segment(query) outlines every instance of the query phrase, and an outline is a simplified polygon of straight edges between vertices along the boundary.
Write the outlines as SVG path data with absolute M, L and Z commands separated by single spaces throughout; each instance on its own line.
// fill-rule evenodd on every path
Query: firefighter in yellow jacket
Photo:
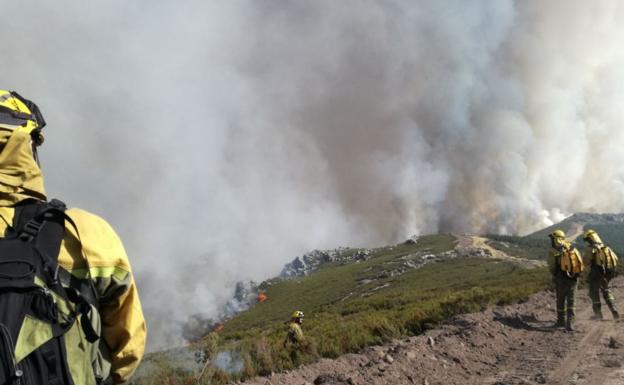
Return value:
M 575 297 L 577 286 L 579 276 L 583 269 L 583 265 L 581 256 L 577 249 L 572 246 L 565 238 L 565 233 L 561 230 L 556 230 L 549 235 L 552 248 L 549 253 L 548 258 L 548 267 L 553 277 L 556 293 L 557 320 L 553 327 L 565 327 L 568 331 L 572 331 L 575 315 Z
M 596 231 L 590 229 L 584 233 L 583 239 L 587 242 L 588 246 L 583 255 L 584 263 L 591 268 L 588 275 L 589 291 L 589 295 L 592 301 L 593 313 L 592 319 L 602 320 L 603 318 L 601 307 L 600 293 L 602 293 L 603 297 L 613 316 L 616 320 L 620 318 L 613 294 L 611 292 L 609 287 L 611 279 L 615 277 L 618 258 L 611 248 L 603 244 L 602 240 Z
M 76 322 L 64 336 L 68 367 L 74 385 L 95 385 L 101 383 L 123 384 L 127 382 L 137 367 L 143 355 L 146 336 L 145 323 L 130 265 L 123 246 L 116 233 L 105 220 L 84 210 L 73 208 L 65 212 L 76 226 L 65 224 L 65 233 L 58 258 L 58 264 L 70 273 L 73 279 L 91 282 L 98 299 L 97 310 L 89 318 L 100 338 L 94 343 L 86 342 L 78 330 L 79 326 Z M 13 221 L 16 204 L 29 199 L 46 201 L 43 178 L 38 162 L 36 148 L 43 143 L 42 129 L 45 123 L 36 105 L 14 92 L 0 90 L 0 218 L 0 234 L 4 234 Z M 21 346 L 18 339 L 15 355 L 28 352 L 28 346 Z
M 301 326 L 303 322 L 304 315 L 302 311 L 297 310 L 292 313 L 290 322 L 288 324 L 288 331 L 284 342 L 284 346 L 288 352 L 293 363 L 297 364 L 301 363 L 302 355 L 309 347 L 303 333 Z
M 291 322 L 289 323 L 287 336 L 285 341 L 285 345 L 289 346 L 300 347 L 304 342 L 304 336 L 301 327 L 303 323 L 304 313 L 301 311 L 294 311 L 291 316 Z

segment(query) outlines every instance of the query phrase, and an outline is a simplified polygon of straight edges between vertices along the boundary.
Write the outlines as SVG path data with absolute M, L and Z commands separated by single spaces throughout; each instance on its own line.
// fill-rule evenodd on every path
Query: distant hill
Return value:
M 560 229 L 569 234 L 578 222 L 574 219 L 576 215 L 575 214 L 567 218 L 562 221 L 545 228 L 539 230 L 533 233 L 527 235 L 521 238 L 530 239 L 546 239 L 550 233 L 551 233 L 555 230 Z M 586 222 L 582 222 L 583 225 Z
M 574 237 L 574 243 L 579 247 L 586 247 L 581 237 L 582 233 L 589 229 L 593 229 L 597 231 L 605 243 L 609 245 L 620 255 L 624 255 L 624 214 L 607 213 L 603 214 L 589 213 L 577 213 L 554 225 L 541 230 L 524 237 L 526 239 L 539 239 L 537 238 L 547 239 L 548 234 L 557 229 L 565 230 L 568 235 L 576 229 L 577 236 Z
M 529 258 L 544 259 L 550 244 L 548 235 L 557 229 L 563 230 L 576 247 L 581 250 L 585 248 L 586 244 L 582 239 L 582 234 L 589 229 L 597 230 L 603 241 L 614 249 L 618 255 L 624 255 L 624 214 L 619 214 L 609 213 L 605 214 L 585 213 L 576 213 L 560 222 L 523 237 L 515 236 L 488 234 L 487 237 L 492 240 L 492 246 L 509 253 Z
M 619 228 L 624 225 L 624 214 L 604 213 L 606 214 L 586 213 L 576 213 L 569 217 L 558 223 L 528 235 L 524 238 L 540 238 L 547 237 L 550 233 L 556 229 L 561 229 L 568 233 L 577 226 L 581 226 L 585 230 L 599 226 L 604 229 L 608 227 Z

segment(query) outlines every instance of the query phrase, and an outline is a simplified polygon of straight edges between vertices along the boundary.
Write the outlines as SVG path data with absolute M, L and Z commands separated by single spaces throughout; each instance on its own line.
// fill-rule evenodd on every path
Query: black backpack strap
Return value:
M 52 277 L 52 282 L 45 282 L 50 285 L 54 285 L 58 283 L 58 257 L 65 232 L 64 218 L 66 206 L 63 202 L 55 199 L 49 202 L 44 202 L 31 199 L 19 203 L 16 207 L 14 219 L 14 230 L 16 234 L 22 241 L 32 243 L 35 247 L 46 259 L 48 268 L 53 270 L 49 272 Z
M 66 205 L 59 200 L 54 199 L 49 202 L 43 202 L 32 199 L 28 199 L 19 203 L 16 207 L 14 222 L 14 228 L 17 234 L 23 241 L 30 242 L 36 240 L 35 244 L 40 250 L 45 251 L 48 256 L 54 260 L 57 259 L 64 233 L 64 221 Z
M 84 250 L 82 246 L 82 242 L 78 228 L 76 224 L 71 217 L 64 213 L 64 218 L 73 228 L 76 234 L 80 247 L 83 259 L 85 261 L 87 268 L 87 275 L 85 279 L 78 279 L 72 276 L 71 275 L 69 285 L 78 291 L 81 296 L 90 304 L 99 309 L 99 296 L 95 288 L 93 280 L 91 277 L 89 261 L 87 257 L 84 253 Z
M 77 279 L 69 274 L 69 286 L 67 293 L 71 301 L 75 303 L 81 315 L 81 323 L 83 331 L 87 340 L 92 343 L 98 340 L 100 336 L 93 327 L 90 321 L 89 315 L 93 308 L 99 309 L 99 298 L 93 281 L 90 275 L 90 268 L 88 260 L 83 251 L 82 244 L 78 228 L 73 219 L 64 213 L 64 219 L 73 227 L 78 239 L 83 258 L 87 265 L 87 277 L 84 279 Z
M 94 284 L 89 275 L 84 279 L 77 279 L 64 269 L 58 265 L 58 258 L 65 231 L 65 222 L 69 223 L 74 229 L 80 243 L 80 237 L 77 226 L 73 220 L 66 213 L 66 204 L 59 200 L 53 199 L 47 203 L 34 200 L 28 200 L 16 207 L 16 212 L 14 220 L 14 226 L 20 239 L 27 242 L 34 242 L 35 246 L 39 250 L 52 261 L 54 270 L 51 274 L 53 278 L 49 284 L 58 288 L 57 292 L 62 296 L 76 305 L 76 310 L 81 316 L 81 325 L 88 341 L 95 342 L 99 337 L 98 333 L 94 330 L 89 319 L 89 314 L 92 310 L 92 306 L 98 309 L 98 297 Z M 67 330 L 61 325 L 53 334 L 62 334 Z M 89 271 L 88 261 L 84 253 L 83 258 L 87 264 L 87 270 Z M 61 282 L 65 283 L 70 287 L 62 287 Z M 84 252 L 81 244 L 79 249 Z
M 36 214 L 39 209 L 39 206 L 44 203 L 35 199 L 27 199 L 20 202 L 15 205 L 15 213 L 13 219 L 13 223 L 11 231 L 13 234 L 18 235 L 22 228 L 24 228 L 26 223 L 36 216 Z

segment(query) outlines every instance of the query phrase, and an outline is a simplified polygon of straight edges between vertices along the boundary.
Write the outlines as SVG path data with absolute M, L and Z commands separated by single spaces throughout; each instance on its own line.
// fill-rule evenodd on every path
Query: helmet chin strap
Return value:
M 37 165 L 37 166 L 41 167 L 40 163 L 37 148 L 37 146 L 33 141 L 32 145 L 32 149 L 33 157 Z

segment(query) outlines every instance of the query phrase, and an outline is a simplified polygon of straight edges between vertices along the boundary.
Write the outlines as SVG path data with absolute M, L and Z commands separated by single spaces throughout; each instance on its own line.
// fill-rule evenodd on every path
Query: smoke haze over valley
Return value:
M 526 234 L 577 212 L 621 212 L 624 208 L 624 108 L 624 5 L 617 1 L 371 1 L 226 1 L 76 2 L 56 1 L 4 3 L 0 19 L 3 52 L 0 89 L 13 89 L 38 103 L 48 123 L 41 159 L 49 195 L 104 216 L 117 229 L 131 258 L 148 320 L 152 348 L 179 341 L 178 324 L 197 311 L 213 315 L 229 297 L 237 279 L 264 279 L 277 273 L 286 261 L 308 250 L 342 245 L 365 246 L 394 243 L 414 234 L 457 232 Z

